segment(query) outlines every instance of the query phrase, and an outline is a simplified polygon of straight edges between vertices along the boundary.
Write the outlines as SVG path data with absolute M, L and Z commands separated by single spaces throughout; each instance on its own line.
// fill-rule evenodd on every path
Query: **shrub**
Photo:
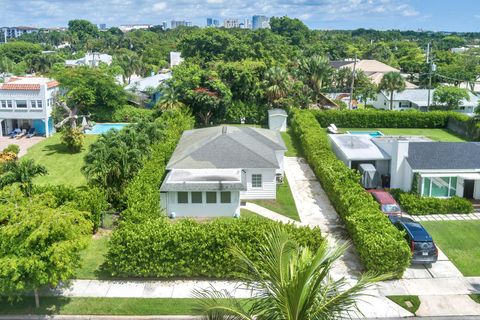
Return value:
M 227 122 L 232 123 L 240 123 L 240 118 L 245 118 L 245 123 L 252 124 L 265 124 L 267 119 L 267 109 L 265 105 L 261 104 L 248 103 L 244 103 L 240 101 L 236 101 L 227 109 L 226 118 Z
M 112 122 L 130 122 L 147 121 L 151 119 L 153 112 L 154 111 L 150 109 L 140 108 L 128 105 L 122 107 L 115 110 L 112 115 Z
M 12 152 L 13 153 L 16 155 L 18 155 L 20 151 L 20 147 L 19 146 L 14 144 L 12 144 L 8 145 L 5 149 L 3 149 L 2 153 Z
M 333 122 L 339 127 L 350 128 L 446 128 L 449 117 L 456 116 L 456 112 L 445 112 L 437 111 L 425 112 L 413 111 L 396 112 L 379 110 L 365 109 L 357 110 L 311 110 L 322 127 L 326 127 Z
M 398 189 L 392 189 L 390 192 L 398 202 L 404 211 L 412 215 L 448 214 L 456 213 L 457 214 L 467 214 L 473 212 L 473 207 L 471 202 L 464 198 L 457 197 L 445 198 L 423 197 L 417 194 L 404 192 Z
M 312 168 L 337 212 L 342 218 L 364 265 L 369 270 L 380 273 L 392 273 L 400 278 L 410 261 L 411 255 L 407 244 L 404 240 L 402 234 L 391 224 L 386 216 L 381 212 L 371 196 L 367 193 L 359 183 L 360 178 L 358 174 L 344 165 L 345 164 L 336 158 L 330 147 L 327 134 L 318 124 L 312 112 L 306 111 L 294 110 L 291 126 L 294 134 L 300 143 L 307 161 Z M 318 113 L 327 112 L 331 111 L 323 111 Z
M 4 151 L 0 153 L 0 164 L 4 164 L 3 163 L 17 160 L 17 154 L 11 151 L 7 152 Z M 4 170 L 2 169 L 0 169 L 0 170 Z
M 200 277 L 229 278 L 234 277 L 238 267 L 229 249 L 235 244 L 252 259 L 256 261 L 263 261 L 257 249 L 264 233 L 277 222 L 254 217 L 236 219 L 216 219 L 207 223 L 201 223 L 188 219 L 184 219 L 173 222 L 169 222 L 162 219 L 152 219 L 139 223 L 124 222 L 113 234 L 109 242 L 109 248 L 106 261 L 106 269 L 112 276 L 125 277 Z M 281 226 L 302 245 L 315 249 L 323 242 L 319 228 L 311 229 L 307 227 L 298 228 L 292 225 Z
M 62 131 L 62 136 L 61 137 L 62 141 L 66 146 L 69 151 L 73 153 L 77 153 L 81 151 L 83 144 L 84 136 L 80 128 L 74 128 L 68 127 L 63 130 Z

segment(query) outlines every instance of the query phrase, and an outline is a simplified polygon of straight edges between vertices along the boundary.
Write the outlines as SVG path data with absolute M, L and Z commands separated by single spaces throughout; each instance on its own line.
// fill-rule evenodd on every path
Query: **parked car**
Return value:
M 396 215 L 401 215 L 402 213 L 401 207 L 399 205 L 396 201 L 391 194 L 386 191 L 382 190 L 370 189 L 372 190 L 367 190 L 375 199 L 380 205 L 380 210 L 386 214 L 391 215 L 391 214 Z
M 391 215 L 389 218 L 392 223 L 400 230 L 404 230 L 406 233 L 406 239 L 410 246 L 412 253 L 412 264 L 428 264 L 435 263 L 438 258 L 438 249 L 430 235 L 422 225 L 408 217 Z

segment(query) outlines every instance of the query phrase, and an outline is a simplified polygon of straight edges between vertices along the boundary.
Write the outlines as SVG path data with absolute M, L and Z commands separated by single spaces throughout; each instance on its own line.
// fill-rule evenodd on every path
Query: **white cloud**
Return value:
M 207 3 L 210 4 L 221 4 L 225 1 L 223 0 L 207 0 Z
M 155 12 L 159 12 L 163 11 L 167 8 L 167 4 L 164 2 L 158 2 L 153 5 L 153 9 Z

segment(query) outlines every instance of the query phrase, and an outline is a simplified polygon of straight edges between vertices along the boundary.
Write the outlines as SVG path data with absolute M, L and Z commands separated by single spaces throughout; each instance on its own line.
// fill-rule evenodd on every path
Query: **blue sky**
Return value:
M 415 30 L 419 29 L 439 31 L 480 31 L 480 0 L 342 0 L 204 0 L 198 1 L 180 0 L 12 0 L 0 0 L 0 24 L 11 26 L 25 25 L 34 26 L 65 26 L 69 20 L 81 18 L 97 23 L 105 23 L 109 26 L 132 23 L 146 23 L 157 24 L 174 19 L 191 21 L 197 25 L 203 26 L 208 16 L 222 20 L 226 18 L 244 18 L 256 14 L 297 17 L 301 19 L 311 28 L 326 29 L 346 29 L 361 28 Z

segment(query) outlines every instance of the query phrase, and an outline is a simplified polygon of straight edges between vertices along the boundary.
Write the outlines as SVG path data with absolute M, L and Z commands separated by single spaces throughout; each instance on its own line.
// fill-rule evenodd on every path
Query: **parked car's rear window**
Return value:
M 394 212 L 400 212 L 401 210 L 399 206 L 395 204 L 385 204 L 383 205 L 382 206 L 382 211 L 387 213 Z

